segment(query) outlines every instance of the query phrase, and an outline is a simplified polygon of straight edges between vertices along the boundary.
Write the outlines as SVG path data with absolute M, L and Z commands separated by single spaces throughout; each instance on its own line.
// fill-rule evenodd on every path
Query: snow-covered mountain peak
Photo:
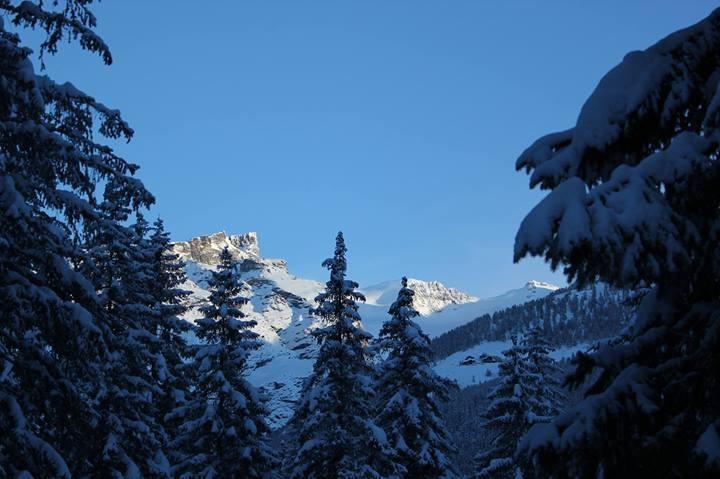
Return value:
M 501 309 L 515 304 L 519 304 L 541 298 L 562 288 L 545 282 L 534 280 L 530 280 L 521 288 L 510 290 L 498 296 L 482 299 L 481 302 L 501 306 Z
M 417 279 L 408 278 L 408 286 L 415 291 L 414 304 L 415 309 L 423 316 L 427 316 L 439 311 L 449 305 L 467 303 L 477 301 L 478 299 L 454 288 L 450 288 L 437 281 L 425 281 Z M 361 289 L 367 300 L 367 304 L 379 306 L 390 306 L 396 298 L 401 285 L 401 280 L 392 280 Z
M 547 290 L 554 291 L 561 289 L 560 287 L 546 282 L 535 280 L 530 280 L 525 284 L 525 288 L 529 290 L 536 289 L 543 289 Z
M 223 231 L 208 235 L 195 237 L 189 241 L 181 242 L 177 242 L 173 244 L 173 251 L 181 257 L 185 261 L 191 260 L 197 263 L 208 265 L 215 265 L 219 263 L 219 254 L 226 246 L 236 260 L 244 260 L 249 259 L 256 260 L 260 259 L 260 251 L 256 232 L 252 232 L 236 235 L 228 235 Z

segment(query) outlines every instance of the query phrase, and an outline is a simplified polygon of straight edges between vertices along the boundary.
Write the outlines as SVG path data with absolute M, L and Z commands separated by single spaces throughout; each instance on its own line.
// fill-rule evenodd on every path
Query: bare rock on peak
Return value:
M 226 246 L 234 258 L 240 261 L 248 259 L 255 260 L 260 259 L 260 253 L 257 236 L 257 233 L 253 232 L 237 235 L 228 235 L 224 232 L 219 232 L 209 235 L 196 237 L 187 242 L 178 242 L 173 244 L 173 251 L 185 260 L 192 260 L 198 263 L 210 265 L 215 265 L 219 263 L 219 254 Z

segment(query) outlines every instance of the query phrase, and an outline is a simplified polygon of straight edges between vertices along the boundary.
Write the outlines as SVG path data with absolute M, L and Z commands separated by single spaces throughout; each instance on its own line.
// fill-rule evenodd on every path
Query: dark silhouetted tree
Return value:
M 406 278 L 402 278 L 402 286 L 395 301 L 388 310 L 392 318 L 382 326 L 377 346 L 385 356 L 379 367 L 377 386 L 379 411 L 376 422 L 386 433 L 393 452 L 391 458 L 402 478 L 457 478 L 450 456 L 455 451 L 441 416 L 438 403 L 448 399 L 448 389 L 453 385 L 447 380 L 439 377 L 434 371 L 429 339 L 413 319 L 419 314 L 413 307 L 414 291 L 408 287 Z
M 550 192 L 523 220 L 515 242 L 515 260 L 529 254 L 544 256 L 554 269 L 562 264 L 569 279 L 586 284 L 600 279 L 620 288 L 652 287 L 639 306 L 632 330 L 623 341 L 614 341 L 592 354 L 578 356 L 572 384 L 590 380 L 585 399 L 547 425 L 537 425 L 527 436 L 522 448 L 533 458 L 540 477 L 699 477 L 720 475 L 719 419 L 720 371 L 720 161 L 720 9 L 695 25 L 674 33 L 644 51 L 630 53 L 602 79 L 581 110 L 575 127 L 539 139 L 518 158 L 517 167 L 532 171 L 531 186 L 539 185 Z
M 324 261 L 322 265 L 330 270 L 330 278 L 323 293 L 316 297 L 317 307 L 312 313 L 324 320 L 324 326 L 312 332 L 321 346 L 311 375 L 306 381 L 301 399 L 292 421 L 297 446 L 288 462 L 288 475 L 296 479 L 311 477 L 318 479 L 328 478 L 359 479 L 393 477 L 392 464 L 387 457 L 387 442 L 384 432 L 373 422 L 373 384 L 372 369 L 368 361 L 367 345 L 371 336 L 362 329 L 356 301 L 364 301 L 364 297 L 356 291 L 358 284 L 346 278 L 346 249 L 342 233 L 337 234 L 334 257 Z
M 245 319 L 240 307 L 248 301 L 241 297 L 242 285 L 236 271 L 236 263 L 226 247 L 220 254 L 220 263 L 208 282 L 210 293 L 209 304 L 201 307 L 203 317 L 197 320 L 197 336 L 203 342 L 198 346 L 193 362 L 193 368 L 197 376 L 193 398 L 175 409 L 168 419 L 181 422 L 178 438 L 173 443 L 183 457 L 174 470 L 179 478 L 270 478 L 277 462 L 268 442 L 268 429 L 264 419 L 265 409 L 257 390 L 244 379 L 248 352 L 258 346 L 258 335 L 250 329 L 257 322 Z

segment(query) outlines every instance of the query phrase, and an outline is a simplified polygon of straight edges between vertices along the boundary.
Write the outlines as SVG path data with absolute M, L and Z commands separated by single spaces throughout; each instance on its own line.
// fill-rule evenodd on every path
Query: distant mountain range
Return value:
M 284 259 L 262 258 L 256 232 L 232 236 L 221 232 L 174 244 L 174 251 L 185 261 L 188 280 L 184 287 L 191 291 L 190 307 L 185 319 L 192 322 L 199 317 L 198 307 L 208 298 L 207 279 L 217 264 L 220 251 L 226 246 L 239 263 L 238 270 L 247 287 L 244 293 L 250 300 L 244 312 L 257 321 L 256 331 L 262 338 L 262 347 L 251 354 L 249 380 L 267 393 L 269 399 L 270 421 L 274 427 L 282 426 L 289 418 L 303 380 L 311 370 L 317 348 L 315 342 L 308 332 L 317 327 L 317 320 L 309 314 L 316 295 L 323 289 L 324 283 L 316 280 L 297 277 L 290 273 Z M 557 286 L 531 280 L 522 287 L 492 298 L 479 299 L 438 282 L 410 279 L 409 284 L 415 291 L 415 307 L 421 314 L 417 321 L 429 336 L 436 337 L 480 318 L 514 306 L 542 299 L 559 290 Z M 377 335 L 383 322 L 388 319 L 387 309 L 394 300 L 400 287 L 400 279 L 360 288 L 368 301 L 359 306 L 364 328 L 373 335 Z

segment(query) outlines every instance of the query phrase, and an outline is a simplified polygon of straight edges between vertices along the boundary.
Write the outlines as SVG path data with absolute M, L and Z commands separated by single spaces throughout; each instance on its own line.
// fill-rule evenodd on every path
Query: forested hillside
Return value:
M 582 290 L 563 289 L 542 298 L 479 317 L 434 339 L 431 344 L 437 361 L 456 352 L 465 350 L 481 342 L 507 340 L 513 334 L 519 334 L 534 326 L 540 326 L 553 346 L 566 346 L 615 336 L 628 324 L 633 314 L 636 295 L 601 284 L 594 284 Z

